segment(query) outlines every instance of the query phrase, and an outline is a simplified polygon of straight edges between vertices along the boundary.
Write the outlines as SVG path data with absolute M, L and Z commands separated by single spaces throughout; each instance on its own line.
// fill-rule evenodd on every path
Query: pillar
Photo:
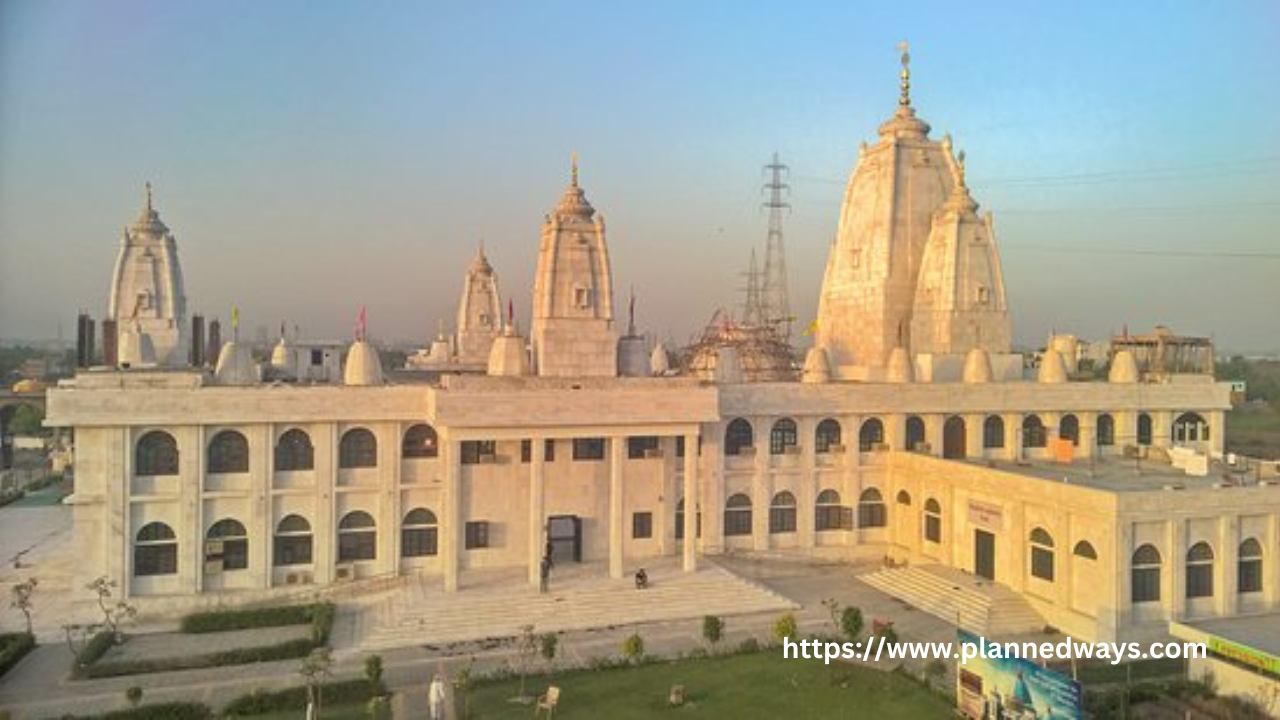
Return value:
M 444 579 L 444 591 L 449 592 L 457 592 L 459 585 L 459 572 L 464 526 L 461 508 L 461 471 L 460 467 L 461 447 L 458 441 L 448 438 L 442 445 L 445 476 L 443 495 L 443 523 L 440 549 L 442 558 Z
M 541 563 L 545 546 L 545 439 L 535 437 L 530 439 L 530 458 L 529 509 L 527 546 L 528 566 L 528 581 L 531 586 L 537 588 L 541 586 Z
M 622 477 L 623 457 L 625 438 L 616 436 L 609 439 L 610 454 L 609 515 L 609 576 L 614 579 L 620 579 L 623 575 L 623 531 L 624 515 Z M 686 504 L 686 514 L 689 509 Z
M 812 417 L 801 417 L 798 422 L 798 428 L 801 451 L 801 470 L 800 481 L 797 488 L 797 522 L 798 544 L 800 548 L 809 549 L 815 547 L 816 541 L 815 515 L 816 511 L 816 496 L 819 491 L 816 463 L 816 428 L 818 420 Z
M 771 485 L 770 478 L 772 457 L 770 451 L 772 429 L 768 418 L 760 417 L 751 418 L 755 431 L 755 452 L 751 482 L 752 518 L 752 541 L 754 550 L 763 551 L 769 548 L 770 539 L 768 522 L 771 499 Z M 718 513 L 724 510 L 720 508 L 709 508 L 709 511 Z
M 692 572 L 697 570 L 696 548 L 697 542 L 697 522 L 699 503 L 697 488 L 697 448 L 698 436 L 694 433 L 685 434 L 684 476 L 683 478 L 685 507 L 684 519 L 684 535 L 682 565 L 684 571 Z

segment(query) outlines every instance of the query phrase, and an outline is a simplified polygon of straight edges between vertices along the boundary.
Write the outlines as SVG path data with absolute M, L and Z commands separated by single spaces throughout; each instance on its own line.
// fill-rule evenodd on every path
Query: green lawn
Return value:
M 577 671 L 527 680 L 528 691 L 539 694 L 551 683 L 562 688 L 556 718 L 651 718 L 655 717 L 760 718 L 943 718 L 953 714 L 949 703 L 906 677 L 850 665 L 826 666 L 820 661 L 782 659 L 779 650 L 704 660 L 663 662 L 643 667 L 601 671 Z M 531 717 L 531 708 L 507 702 L 518 693 L 519 679 L 476 685 L 471 698 L 472 718 Z M 668 708 L 667 699 L 671 686 L 683 684 L 688 702 L 683 708 Z
M 1269 458 L 1280 457 L 1280 413 L 1268 406 L 1235 408 L 1226 414 L 1226 450 L 1258 457 Z
M 323 720 L 352 720 L 368 718 L 367 703 L 352 703 L 332 706 L 322 706 L 319 717 Z M 305 717 L 305 707 L 296 709 L 251 716 L 238 716 L 244 720 L 300 720 Z

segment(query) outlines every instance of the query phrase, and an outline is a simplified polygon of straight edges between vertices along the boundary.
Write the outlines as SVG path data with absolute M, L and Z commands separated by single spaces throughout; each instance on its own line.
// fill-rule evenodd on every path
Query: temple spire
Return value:
M 900 75 L 900 88 L 901 92 L 899 102 L 900 106 L 906 107 L 910 107 L 910 75 L 909 64 L 910 60 L 909 49 L 909 44 L 905 41 L 898 43 L 898 48 L 901 54 L 901 61 L 902 69 Z
M 145 206 L 148 216 L 153 210 L 153 194 L 152 185 L 150 181 L 145 182 Z
M 578 187 L 578 155 L 576 151 L 571 152 L 571 183 L 572 187 Z

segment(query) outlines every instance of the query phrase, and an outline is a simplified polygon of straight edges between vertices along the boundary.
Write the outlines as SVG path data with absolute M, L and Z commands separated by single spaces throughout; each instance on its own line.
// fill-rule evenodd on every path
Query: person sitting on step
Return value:
M 643 589 L 647 588 L 649 583 L 646 571 L 641 567 L 635 574 L 635 585 L 637 589 Z

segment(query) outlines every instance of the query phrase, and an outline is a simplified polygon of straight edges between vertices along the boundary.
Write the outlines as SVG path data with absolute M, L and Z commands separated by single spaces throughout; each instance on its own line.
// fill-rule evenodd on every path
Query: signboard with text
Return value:
M 984 652 L 963 662 L 957 660 L 957 706 L 961 716 L 975 720 L 999 720 L 1029 718 L 1051 718 L 1067 720 L 1083 719 L 1081 686 L 1072 679 L 1022 658 L 995 657 L 999 652 Z M 958 643 L 979 646 L 986 641 L 965 631 L 958 631 Z

